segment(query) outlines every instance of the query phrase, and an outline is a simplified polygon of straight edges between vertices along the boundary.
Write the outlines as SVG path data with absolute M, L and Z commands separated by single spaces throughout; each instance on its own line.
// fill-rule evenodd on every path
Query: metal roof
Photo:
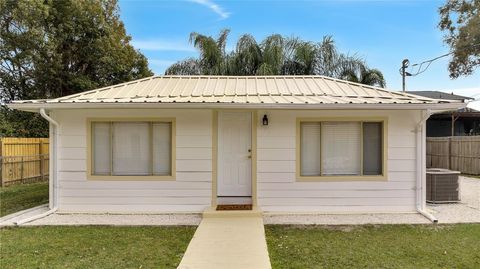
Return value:
M 147 78 L 97 89 L 54 99 L 42 100 L 30 100 L 14 101 L 10 106 L 17 109 L 38 107 L 42 104 L 52 108 L 61 103 L 64 109 L 68 103 L 71 108 L 78 107 L 78 103 L 106 104 L 154 103 L 175 104 L 224 104 L 264 105 L 269 107 L 295 105 L 314 105 L 318 106 L 335 104 L 344 105 L 352 104 L 363 105 L 382 104 L 386 105 L 405 104 L 425 104 L 430 105 L 456 102 L 449 100 L 438 100 L 401 92 L 390 91 L 380 88 L 322 76 L 155 76 Z

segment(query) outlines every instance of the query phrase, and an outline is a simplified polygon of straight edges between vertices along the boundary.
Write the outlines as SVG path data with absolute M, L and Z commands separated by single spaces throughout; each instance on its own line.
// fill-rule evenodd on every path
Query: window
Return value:
M 363 121 L 309 121 L 299 121 L 299 157 L 300 161 L 299 166 L 299 177 L 306 177 L 353 176 L 379 176 L 383 175 L 383 161 L 384 157 L 383 140 L 383 121 L 361 122 Z
M 173 167 L 172 163 L 173 127 L 173 121 L 92 121 L 90 126 L 91 130 L 90 134 L 91 138 L 91 164 L 90 175 L 95 176 L 172 176 Z

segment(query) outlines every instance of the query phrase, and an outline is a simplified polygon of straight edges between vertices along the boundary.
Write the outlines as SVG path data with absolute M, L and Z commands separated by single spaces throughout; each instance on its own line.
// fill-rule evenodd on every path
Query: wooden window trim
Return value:
M 300 182 L 326 182 L 333 181 L 331 182 L 342 181 L 387 181 L 388 165 L 387 167 L 388 151 L 388 117 L 316 117 L 312 118 L 297 118 L 296 123 L 296 180 Z M 381 122 L 383 128 L 382 137 L 383 141 L 382 148 L 382 175 L 357 175 L 351 176 L 347 175 L 323 176 L 301 176 L 301 122 L 320 122 L 320 126 L 324 122 L 360 122 L 362 127 L 361 134 L 361 151 L 360 155 L 361 169 L 361 173 L 363 173 L 363 123 L 370 122 Z M 320 168 L 322 168 L 320 162 Z
M 176 173 L 176 123 L 175 118 L 153 118 L 143 117 L 141 118 L 87 118 L 86 125 L 87 123 L 87 180 L 112 181 L 174 181 Z M 140 175 L 93 175 L 93 147 L 92 149 L 93 142 L 92 125 L 96 122 L 141 122 L 156 123 L 160 122 L 167 123 L 171 123 L 171 162 L 170 175 L 148 175 L 144 176 Z M 149 126 L 149 136 L 152 136 L 152 128 L 150 123 Z M 112 126 L 110 126 L 110 136 L 112 136 Z M 150 155 L 153 155 L 152 148 L 150 148 Z M 109 160 L 113 163 L 113 155 Z M 114 154 L 111 147 L 110 154 Z M 151 144 L 153 141 L 152 137 L 150 137 Z M 112 143 L 112 139 L 110 139 L 110 143 Z M 153 158 L 152 162 L 151 166 L 153 166 Z

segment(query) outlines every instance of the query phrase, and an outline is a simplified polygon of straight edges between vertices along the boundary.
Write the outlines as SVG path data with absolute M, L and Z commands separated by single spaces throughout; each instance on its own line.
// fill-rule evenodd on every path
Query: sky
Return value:
M 448 48 L 443 42 L 443 34 L 437 27 L 439 19 L 438 9 L 445 1 L 409 0 L 398 1 L 394 0 L 342 0 L 336 1 L 294 0 L 242 0 L 223 1 L 215 0 L 179 0 L 175 1 L 157 0 L 120 0 L 120 15 L 125 25 L 127 32 L 132 38 L 132 44 L 148 58 L 150 68 L 158 75 L 162 75 L 167 67 L 175 62 L 186 58 L 198 56 L 198 53 L 188 41 L 191 32 L 217 36 L 220 30 L 227 28 L 231 30 L 228 41 L 227 49 L 233 49 L 238 38 L 245 33 L 252 34 L 259 42 L 269 35 L 278 33 L 287 36 L 295 36 L 307 41 L 318 42 L 326 35 L 332 36 L 341 52 L 357 55 L 365 59 L 369 66 L 381 70 L 386 78 L 388 90 L 401 90 L 401 78 L 399 70 L 403 59 L 409 59 L 412 64 L 431 59 L 449 52 Z M 407 78 L 407 90 L 438 90 L 480 98 L 480 67 L 473 75 L 451 80 L 447 69 L 449 57 L 446 57 L 432 63 L 426 71 L 416 76 Z M 408 72 L 415 73 L 414 68 Z

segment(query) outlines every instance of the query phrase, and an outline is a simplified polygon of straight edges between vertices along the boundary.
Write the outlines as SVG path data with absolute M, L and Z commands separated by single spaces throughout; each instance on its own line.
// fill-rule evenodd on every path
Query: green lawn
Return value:
M 273 268 L 426 268 L 480 268 L 480 224 L 463 224 L 459 225 L 430 225 L 426 226 L 400 225 L 360 226 L 356 227 L 350 226 L 331 228 L 322 226 L 266 226 L 267 240 L 271 262 Z
M 48 182 L 39 182 L 41 183 L 22 184 L 5 187 L 0 187 L 0 217 L 25 209 L 31 208 L 43 204 L 48 203 Z
M 12 268 L 127 268 L 174 268 L 178 265 L 195 230 L 194 226 L 162 227 L 157 226 L 147 227 L 84 226 L 45 226 L 41 227 L 0 228 L 0 268 Z
M 472 178 L 480 179 L 480 175 L 476 175 L 462 174 L 462 176 Z

